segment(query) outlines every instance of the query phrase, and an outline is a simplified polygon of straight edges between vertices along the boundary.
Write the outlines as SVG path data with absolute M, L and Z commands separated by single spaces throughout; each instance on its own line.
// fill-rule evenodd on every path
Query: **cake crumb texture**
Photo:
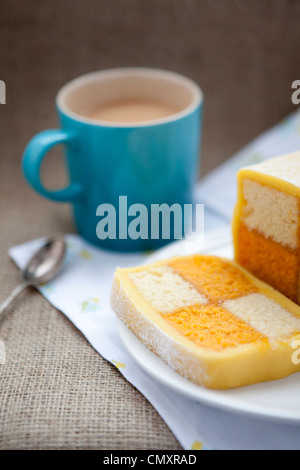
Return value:
M 243 181 L 243 192 L 244 204 L 242 210 L 241 218 L 245 226 L 250 230 L 255 230 L 262 234 L 266 237 L 292 249 L 296 249 L 298 245 L 299 207 L 298 198 L 294 196 L 277 189 L 246 178 Z
M 265 336 L 241 319 L 236 317 L 232 312 L 223 305 L 209 304 L 211 305 L 186 307 L 170 314 L 165 315 L 165 319 L 181 334 L 198 346 L 215 350 L 220 351 L 226 348 L 235 347 L 242 344 L 251 343 L 260 340 L 268 341 Z M 235 300 L 229 300 L 233 304 L 237 301 Z
M 152 268 L 139 271 L 140 272 L 129 273 L 128 276 L 139 291 L 153 307 L 162 313 L 171 311 L 169 309 L 175 310 L 181 307 L 190 305 L 207 303 L 206 297 L 198 292 L 192 285 L 187 282 L 170 267 L 168 266 L 159 266 L 161 267 Z
M 294 316 L 279 304 L 265 295 L 259 293 L 255 293 L 238 299 L 225 301 L 223 305 L 231 312 L 238 317 L 269 338 L 269 340 L 274 340 L 288 338 L 290 335 L 300 333 L 300 317 L 298 318 Z
M 238 263 L 242 265 L 253 274 L 285 295 L 295 302 L 298 302 L 299 266 L 299 257 L 297 251 L 292 250 L 264 236 L 255 230 L 249 230 L 241 221 L 236 236 L 236 240 L 235 257 Z
M 242 296 L 257 290 L 256 288 L 239 269 L 234 266 L 230 265 L 223 259 L 211 256 L 207 257 L 197 255 L 192 257 L 179 259 L 169 264 L 180 276 L 196 288 L 200 292 L 212 301 L 221 301 L 225 299 L 230 299 Z

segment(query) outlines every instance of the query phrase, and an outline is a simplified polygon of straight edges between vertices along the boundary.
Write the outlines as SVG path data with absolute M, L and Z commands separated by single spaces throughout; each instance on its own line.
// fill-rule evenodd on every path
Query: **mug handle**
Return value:
M 73 182 L 67 187 L 63 189 L 55 191 L 48 191 L 43 185 L 40 179 L 40 169 L 43 159 L 48 151 L 54 146 L 61 143 L 72 146 L 76 143 L 74 134 L 63 130 L 57 130 L 54 129 L 41 132 L 31 139 L 24 152 L 22 162 L 22 166 L 24 174 L 27 180 L 34 189 L 43 196 L 54 201 L 61 202 L 74 202 L 80 200 L 83 194 L 83 186 L 79 183 Z

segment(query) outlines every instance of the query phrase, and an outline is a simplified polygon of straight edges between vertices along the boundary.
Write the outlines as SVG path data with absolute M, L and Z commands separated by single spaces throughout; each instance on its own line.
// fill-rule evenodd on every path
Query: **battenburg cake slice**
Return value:
M 300 370 L 300 364 L 294 364 L 292 358 L 296 341 L 300 339 L 300 308 L 293 302 L 253 276 L 234 262 L 213 256 L 194 255 L 186 257 L 179 257 L 155 263 L 151 265 L 125 269 L 118 268 L 114 277 L 111 300 L 113 309 L 117 315 L 149 349 L 153 351 L 178 373 L 197 384 L 216 389 L 225 389 L 281 378 Z
M 262 280 L 269 284 L 297 303 L 300 304 L 300 230 L 300 152 L 267 160 L 259 164 L 243 168 L 237 173 L 238 187 L 238 197 L 233 219 L 233 231 L 235 254 L 236 261 Z

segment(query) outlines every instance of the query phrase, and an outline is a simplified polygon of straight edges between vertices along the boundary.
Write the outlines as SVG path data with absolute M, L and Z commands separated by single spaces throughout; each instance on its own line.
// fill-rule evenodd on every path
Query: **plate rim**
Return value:
M 241 416 L 254 418 L 271 421 L 284 424 L 295 425 L 300 425 L 300 410 L 298 413 L 292 412 L 283 412 L 275 408 L 264 409 L 263 405 L 251 406 L 246 407 L 241 404 L 233 397 L 223 397 L 227 390 L 214 390 L 199 386 L 181 376 L 153 352 L 148 349 L 121 320 L 117 319 L 119 334 L 126 349 L 137 365 L 148 375 L 153 378 L 159 383 L 187 398 L 216 409 L 237 414 Z M 175 386 L 173 381 L 171 382 L 162 374 L 157 374 L 155 368 L 148 367 L 141 359 L 139 355 L 135 353 L 135 346 L 131 347 L 134 342 L 141 348 L 145 350 L 147 355 L 154 356 L 156 362 L 160 362 L 164 368 L 168 368 L 175 378 Z M 177 384 L 176 380 L 180 381 L 187 381 L 187 385 L 191 385 L 191 389 L 185 387 Z M 194 388 L 199 394 L 190 390 Z M 254 386 L 264 384 L 264 381 L 260 384 L 254 384 Z
M 120 336 L 129 354 L 142 370 L 163 385 L 188 398 L 214 408 L 229 412 L 233 412 L 244 416 L 295 425 L 300 425 L 300 408 L 298 413 L 281 411 L 275 408 L 270 408 L 266 411 L 262 405 L 252 406 L 247 408 L 234 397 L 226 397 L 220 394 L 228 392 L 228 390 L 214 390 L 199 386 L 181 376 L 153 352 L 149 350 L 127 326 L 118 319 L 118 328 Z M 202 391 L 204 396 L 199 396 L 194 393 L 187 387 L 187 390 L 183 385 L 175 387 L 173 382 L 170 384 L 163 374 L 160 377 L 151 367 L 147 367 L 131 349 L 131 338 L 150 355 L 153 355 L 163 366 L 168 368 L 180 381 L 185 381 L 198 391 Z M 229 227 L 224 227 L 205 234 L 208 239 L 211 232 L 213 235 L 213 244 L 207 247 L 206 244 L 198 250 L 193 250 L 195 254 L 214 254 L 214 251 L 226 247 L 232 250 L 232 240 Z M 172 249 L 175 253 L 180 255 L 181 242 L 173 242 L 170 246 L 164 247 L 148 256 L 143 264 L 148 264 L 164 258 L 172 256 Z M 264 383 L 270 383 L 271 381 L 258 383 L 249 386 L 249 387 L 257 385 L 263 386 Z M 221 395 L 216 401 L 216 394 Z M 275 381 L 288 379 L 291 376 Z

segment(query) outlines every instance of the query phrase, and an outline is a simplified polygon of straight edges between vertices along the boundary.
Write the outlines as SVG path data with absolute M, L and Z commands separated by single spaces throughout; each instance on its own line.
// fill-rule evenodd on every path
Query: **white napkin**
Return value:
M 63 312 L 85 336 L 99 354 L 116 366 L 122 375 L 136 387 L 152 404 L 176 436 L 184 449 L 300 449 L 300 426 L 283 425 L 278 422 L 264 421 L 241 416 L 209 407 L 182 396 L 157 382 L 141 370 L 130 357 L 119 336 L 116 319 L 110 308 L 109 300 L 112 277 L 116 267 L 137 265 L 146 261 L 146 255 L 112 253 L 94 248 L 77 235 L 67 235 L 68 249 L 65 268 L 53 281 L 40 288 L 41 293 L 57 308 Z M 300 149 L 300 110 L 261 136 L 199 183 L 197 192 L 198 202 L 205 202 L 205 230 L 217 227 L 230 220 L 235 200 L 235 177 L 237 169 L 241 166 L 263 160 L 275 155 Z M 19 267 L 23 267 L 36 249 L 41 245 L 42 240 L 37 240 L 12 248 L 9 253 Z
M 197 200 L 224 217 L 229 221 L 231 219 L 236 197 L 236 171 L 243 166 L 254 164 L 272 157 L 296 151 L 300 151 L 300 106 L 297 111 L 288 116 L 275 126 L 258 137 L 231 158 L 217 168 L 202 180 L 197 189 Z

